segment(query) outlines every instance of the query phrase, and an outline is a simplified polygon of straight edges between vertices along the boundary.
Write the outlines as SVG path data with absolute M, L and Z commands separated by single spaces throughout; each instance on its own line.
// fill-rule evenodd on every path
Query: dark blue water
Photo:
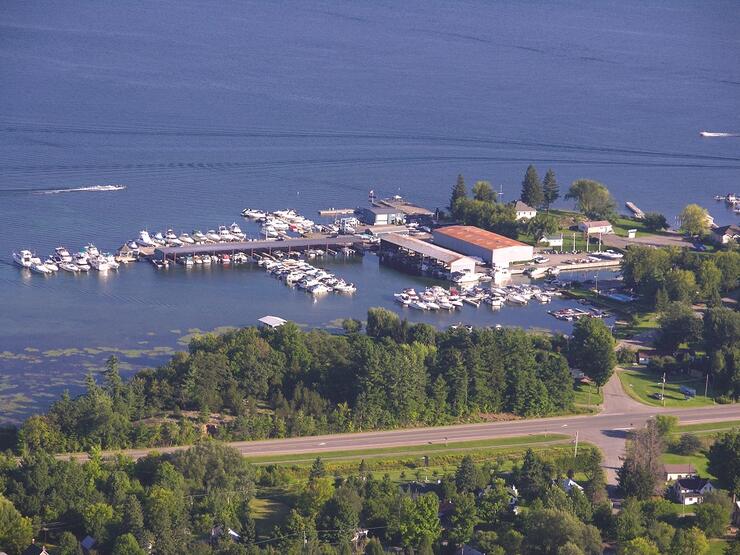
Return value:
M 503 186 L 505 201 L 515 198 L 526 164 L 554 168 L 564 189 L 573 179 L 590 176 L 607 184 L 621 205 L 626 200 L 673 217 L 690 201 L 707 206 L 720 224 L 737 220 L 711 196 L 740 189 L 740 138 L 700 139 L 698 130 L 740 132 L 740 39 L 737 34 L 740 10 L 735 2 L 690 2 L 446 3 L 223 2 L 207 4 L 179 1 L 151 3 L 5 2 L 0 27 L 2 98 L 0 105 L 0 259 L 7 262 L 13 249 L 30 248 L 44 254 L 60 243 L 76 249 L 90 241 L 111 251 L 142 228 L 205 229 L 235 221 L 244 206 L 275 209 L 291 206 L 310 216 L 323 207 L 360 205 L 371 188 L 381 194 L 402 194 L 428 207 L 444 206 L 457 173 Z M 27 277 L 10 265 L 0 263 L 0 414 L 12 419 L 36 409 L 115 351 L 131 370 L 161 361 L 196 331 L 250 324 L 265 313 L 281 315 L 307 325 L 335 326 L 345 316 L 361 317 L 369 306 L 392 306 L 392 292 L 419 281 L 379 266 L 374 257 L 330 267 L 360 286 L 353 300 L 333 295 L 316 302 L 253 269 L 157 272 L 140 264 L 103 279 L 98 276 Z M 471 309 L 449 316 L 426 316 L 442 326 L 458 320 L 562 329 L 539 306 L 495 312 Z M 49 190 L 118 183 L 128 186 L 121 192 L 37 194 Z

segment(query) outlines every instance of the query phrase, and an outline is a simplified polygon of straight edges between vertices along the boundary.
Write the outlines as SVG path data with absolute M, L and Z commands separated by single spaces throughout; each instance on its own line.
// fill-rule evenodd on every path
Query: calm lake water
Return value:
M 659 210 L 672 219 L 690 201 L 707 206 L 720 224 L 738 220 L 711 197 L 740 189 L 740 138 L 700 139 L 698 130 L 740 132 L 739 8 L 736 2 L 531 2 L 390 3 L 278 2 L 39 3 L 5 2 L 0 43 L 3 97 L 0 113 L 0 277 L 0 420 L 16 420 L 46 405 L 66 386 L 76 390 L 87 368 L 97 369 L 111 352 L 120 355 L 129 371 L 160 362 L 187 342 L 187 335 L 226 326 L 250 325 L 263 314 L 276 314 L 309 326 L 336 326 L 343 316 L 362 317 L 369 306 L 393 307 L 392 292 L 422 281 L 379 266 L 375 257 L 326 264 L 360 288 L 352 299 L 331 295 L 317 302 L 252 268 L 156 271 L 147 265 L 134 265 L 110 276 L 27 276 L 10 264 L 11 251 L 26 247 L 45 254 L 61 243 L 74 250 L 89 242 L 111 251 L 143 228 L 187 231 L 236 222 L 243 206 L 271 209 L 293 207 L 310 216 L 320 208 L 362 205 L 370 188 L 381 194 L 401 194 L 429 207 L 445 206 L 457 173 L 503 186 L 505 200 L 515 199 L 526 164 L 536 162 L 541 174 L 553 166 L 564 190 L 573 179 L 590 176 L 607 184 L 620 204 L 630 199 L 646 210 Z M 405 314 L 444 326 L 459 321 L 569 330 L 536 306 L 496 311 L 468 307 L 454 315 Z M 125 184 L 127 189 L 116 193 L 52 192 L 101 184 Z

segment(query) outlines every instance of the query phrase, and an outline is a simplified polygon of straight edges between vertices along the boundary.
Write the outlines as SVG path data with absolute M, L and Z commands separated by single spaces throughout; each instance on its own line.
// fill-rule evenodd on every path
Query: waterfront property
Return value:
M 485 262 L 497 267 L 508 267 L 511 263 L 531 260 L 535 254 L 532 246 L 501 235 L 472 226 L 455 225 L 440 228 L 433 230 L 433 239 L 436 244 L 470 256 L 479 257 Z
M 405 225 L 405 215 L 403 211 L 397 208 L 392 207 L 374 206 L 358 208 L 357 213 L 358 217 L 362 223 L 373 226 L 382 225 Z
M 719 227 L 712 230 L 711 235 L 712 240 L 717 244 L 724 245 L 740 241 L 740 226 L 736 225 L 728 225 Z
M 426 208 L 411 203 L 400 197 L 394 197 L 389 199 L 383 199 L 376 202 L 377 205 L 392 208 L 399 211 L 405 215 L 406 221 L 411 221 L 419 223 L 431 223 L 435 213 Z
M 381 236 L 379 253 L 381 261 L 395 267 L 421 274 L 422 273 L 445 275 L 456 273 L 465 274 L 474 273 L 476 263 L 474 259 L 430 243 L 414 238 L 394 233 Z
M 537 215 L 537 210 L 534 208 L 521 201 L 516 201 L 515 205 L 516 221 L 527 221 L 533 218 Z
M 610 222 L 605 220 L 591 221 L 586 220 L 579 223 L 578 225 L 578 229 L 583 232 L 587 234 L 606 234 L 613 233 L 613 228 Z

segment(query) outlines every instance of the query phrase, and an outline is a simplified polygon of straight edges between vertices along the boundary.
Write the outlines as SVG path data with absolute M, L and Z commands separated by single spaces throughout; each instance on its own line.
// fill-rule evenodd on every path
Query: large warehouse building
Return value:
M 533 246 L 472 226 L 465 226 L 457 225 L 438 228 L 433 231 L 433 239 L 435 243 L 446 248 L 471 256 L 477 256 L 493 266 L 506 267 L 515 262 L 532 260 L 534 253 Z
M 380 242 L 380 260 L 404 269 L 413 270 L 420 273 L 438 274 L 440 275 L 474 273 L 476 263 L 474 259 L 418 239 L 394 233 L 382 235 Z

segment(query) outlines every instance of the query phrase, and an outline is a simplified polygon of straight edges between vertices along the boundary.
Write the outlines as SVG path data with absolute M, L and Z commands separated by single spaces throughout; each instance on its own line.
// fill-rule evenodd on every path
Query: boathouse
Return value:
M 379 254 L 382 262 L 404 270 L 447 277 L 450 273 L 475 273 L 476 260 L 425 241 L 395 233 L 390 233 L 380 238 Z
M 405 215 L 403 211 L 397 208 L 386 206 L 370 206 L 357 209 L 357 215 L 361 222 L 365 224 L 374 226 L 383 225 L 401 225 L 405 224 Z
M 501 235 L 472 226 L 455 225 L 438 228 L 433 231 L 433 239 L 436 244 L 466 255 L 480 258 L 486 263 L 499 267 L 508 267 L 511 263 L 531 260 L 535 254 L 532 246 Z

